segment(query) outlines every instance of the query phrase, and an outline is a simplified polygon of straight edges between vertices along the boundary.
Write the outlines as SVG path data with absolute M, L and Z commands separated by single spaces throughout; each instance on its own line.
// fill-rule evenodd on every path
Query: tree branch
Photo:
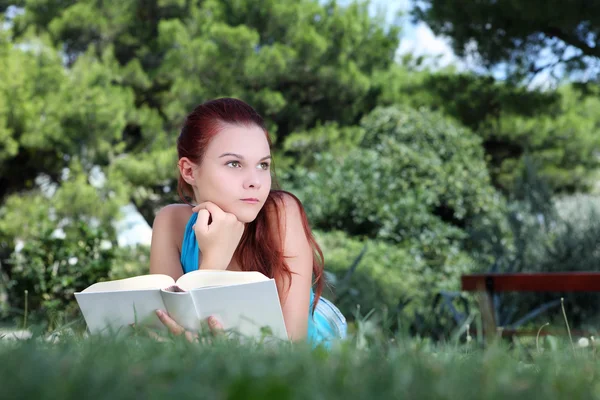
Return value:
M 547 27 L 540 31 L 550 37 L 557 38 L 561 40 L 565 43 L 575 47 L 579 49 L 586 55 L 595 57 L 600 58 L 600 47 L 592 47 L 582 40 L 574 36 L 562 31 L 560 28 L 552 27 Z

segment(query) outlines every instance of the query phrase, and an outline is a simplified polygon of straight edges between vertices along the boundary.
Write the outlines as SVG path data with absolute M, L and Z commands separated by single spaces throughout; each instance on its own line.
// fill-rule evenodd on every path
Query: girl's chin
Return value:
M 261 209 L 251 206 L 252 209 L 244 209 L 248 206 L 242 205 L 241 207 L 237 206 L 231 207 L 222 206 L 216 203 L 224 212 L 234 214 L 240 222 L 244 223 L 248 223 L 252 222 L 256 219 L 258 212 Z
M 256 219 L 256 215 L 250 215 L 252 216 L 246 215 L 239 215 L 238 213 L 237 217 L 240 222 L 244 223 L 248 223 L 252 222 Z
M 248 223 L 252 222 L 256 219 L 258 212 L 252 212 L 255 210 L 236 210 L 235 214 L 238 220 L 243 223 Z

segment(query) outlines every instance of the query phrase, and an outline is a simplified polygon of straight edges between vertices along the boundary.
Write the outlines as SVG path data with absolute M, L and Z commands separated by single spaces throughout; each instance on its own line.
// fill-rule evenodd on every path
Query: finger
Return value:
M 202 232 L 207 232 L 208 230 L 208 226 L 210 215 L 209 211 L 205 209 L 198 211 L 198 215 L 196 223 L 194 226 L 194 231 L 198 231 L 195 229 L 199 229 Z
M 156 313 L 159 318 L 164 325 L 169 329 L 169 331 L 175 335 L 180 335 L 185 332 L 185 329 L 176 322 L 171 318 L 169 317 L 167 313 L 161 310 L 157 310 Z
M 213 218 L 213 220 L 220 220 L 224 217 L 225 213 L 220 207 L 215 204 L 211 202 L 204 202 L 193 208 L 194 212 L 198 212 L 200 210 L 205 209 L 209 211 Z
M 193 207 L 192 210 L 193 212 L 197 212 L 202 209 L 207 209 L 207 207 L 214 207 L 216 206 L 218 208 L 214 202 L 206 201 L 201 203 L 200 203 Z
M 208 203 L 208 201 L 205 201 L 192 207 L 192 212 L 197 212 L 201 210 L 205 210 L 206 208 L 206 203 Z
M 167 340 L 165 337 L 161 336 L 155 332 L 148 330 L 147 333 L 149 336 L 151 338 L 159 342 L 166 342 Z
M 198 204 L 192 208 L 192 212 L 198 212 L 198 211 L 203 209 L 207 209 L 207 206 L 210 207 L 210 204 L 214 204 L 214 203 L 206 201 Z
M 197 333 L 193 333 L 189 331 L 185 331 L 185 336 L 187 341 L 190 342 L 195 342 L 197 341 L 198 337 Z
M 156 340 L 160 342 L 164 342 L 167 339 L 148 328 L 134 323 L 129 324 L 129 325 L 134 331 L 135 332 L 139 334 L 144 334 L 151 338 Z
M 216 335 L 218 334 L 222 334 L 223 331 L 223 327 L 221 323 L 218 319 L 218 318 L 214 316 L 210 316 L 207 321 L 210 329 L 212 333 Z

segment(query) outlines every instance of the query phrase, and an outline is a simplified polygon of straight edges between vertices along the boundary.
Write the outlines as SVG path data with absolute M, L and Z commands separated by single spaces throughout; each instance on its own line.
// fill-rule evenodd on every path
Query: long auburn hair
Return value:
M 273 225 L 279 228 L 284 197 L 291 196 L 299 207 L 303 228 L 313 252 L 313 282 L 315 297 L 313 304 L 313 313 L 324 287 L 324 259 L 323 254 L 311 231 L 305 211 L 299 199 L 291 193 L 278 189 L 272 161 L 272 187 L 264 205 L 253 221 L 247 224 L 233 257 L 243 271 L 258 271 L 280 283 L 287 277 L 288 286 L 286 292 L 291 284 L 292 273 L 284 257 L 282 232 L 278 229 L 272 229 Z M 212 138 L 222 130 L 225 124 L 250 126 L 255 125 L 264 130 L 270 148 L 272 144 L 263 119 L 252 107 L 240 100 L 232 98 L 219 98 L 199 105 L 187 116 L 177 141 L 178 158 L 187 157 L 197 165 L 201 165 L 205 152 Z M 194 195 L 192 187 L 179 174 L 178 183 L 178 194 L 185 203 L 192 205 Z M 282 298 L 286 295 L 280 294 Z

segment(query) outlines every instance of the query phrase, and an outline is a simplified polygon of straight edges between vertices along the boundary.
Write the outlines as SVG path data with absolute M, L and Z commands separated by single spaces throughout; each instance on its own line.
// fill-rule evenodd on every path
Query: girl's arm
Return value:
M 182 240 L 182 233 L 177 230 L 181 218 L 182 210 L 182 205 L 170 205 L 161 209 L 157 214 L 153 223 L 150 256 L 150 274 L 163 274 L 171 276 L 175 281 L 183 275 L 180 259 L 180 253 L 178 241 Z
M 175 280 L 182 276 L 183 272 L 180 261 L 180 244 L 183 239 L 183 231 L 188 220 L 191 215 L 191 207 L 184 205 L 174 204 L 162 208 L 157 214 L 153 223 L 153 227 L 150 258 L 150 274 L 164 274 L 169 275 Z M 190 341 L 197 341 L 197 333 L 188 332 L 174 320 L 171 318 L 165 310 L 157 310 L 157 316 L 168 329 L 175 335 L 185 334 L 185 337 Z M 222 330 L 222 326 L 218 320 L 209 316 L 208 321 L 211 331 L 216 334 Z
M 292 341 L 303 340 L 307 335 L 310 301 L 310 291 L 312 282 L 313 266 L 313 252 L 305 233 L 299 206 L 295 200 L 290 195 L 284 195 L 283 200 L 280 205 L 280 218 L 278 226 L 272 226 L 281 232 L 283 241 L 283 250 L 286 261 L 292 273 L 290 286 L 287 276 L 283 282 L 278 282 L 278 289 L 281 295 L 282 309 L 288 336 Z M 277 222 L 276 214 L 273 210 L 271 221 Z

